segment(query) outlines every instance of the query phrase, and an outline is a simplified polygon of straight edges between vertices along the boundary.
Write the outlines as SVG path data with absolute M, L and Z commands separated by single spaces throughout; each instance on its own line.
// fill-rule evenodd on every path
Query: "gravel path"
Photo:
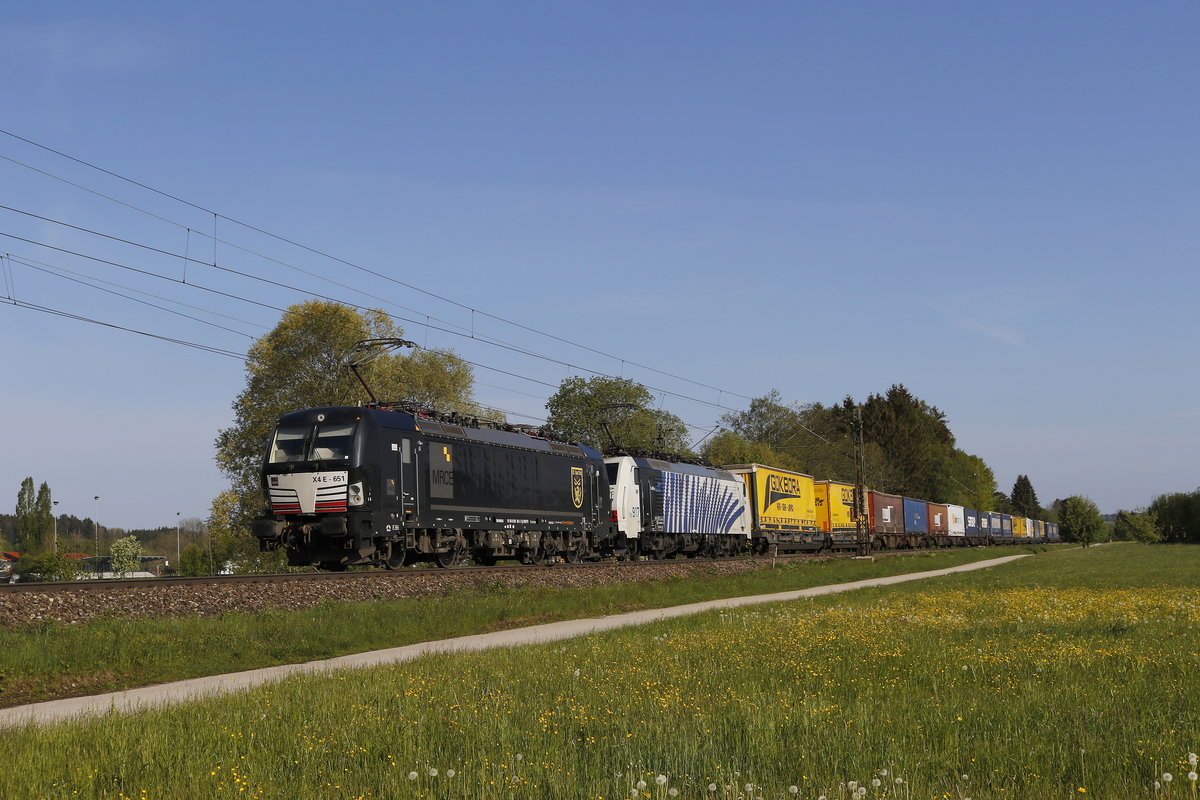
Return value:
M 944 569 L 871 579 L 786 592 L 709 601 L 667 608 L 647 610 L 598 618 L 567 621 L 417 644 L 299 664 L 280 666 L 181 681 L 107 694 L 51 701 L 0 710 L 0 729 L 29 724 L 45 724 L 114 712 L 128 712 L 248 689 L 301 673 L 318 673 L 347 668 L 357 668 L 408 661 L 426 654 L 484 650 L 499 647 L 547 642 L 718 609 L 792 600 L 918 580 L 1001 565 L 1026 556 L 1014 555 Z

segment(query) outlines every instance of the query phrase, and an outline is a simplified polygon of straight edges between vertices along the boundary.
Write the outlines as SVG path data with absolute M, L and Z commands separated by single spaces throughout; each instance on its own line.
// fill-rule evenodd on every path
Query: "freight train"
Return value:
M 268 512 L 254 521 L 253 530 L 262 551 L 285 549 L 289 563 L 340 571 L 354 564 L 395 568 L 419 561 L 450 567 L 467 560 L 488 566 L 506 558 L 528 564 L 604 559 L 696 557 L 831 550 L 917 548 L 1057 541 L 1055 524 L 868 491 L 861 503 L 862 525 L 857 524 L 855 486 L 758 464 L 715 467 L 630 453 L 604 455 L 590 447 L 555 440 L 532 428 L 487 425 L 457 416 L 374 404 L 364 407 L 325 407 L 293 412 L 280 418 L 265 455 L 261 477 Z

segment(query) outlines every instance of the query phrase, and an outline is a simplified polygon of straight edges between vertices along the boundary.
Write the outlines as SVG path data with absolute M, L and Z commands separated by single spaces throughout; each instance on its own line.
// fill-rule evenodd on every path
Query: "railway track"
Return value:
M 585 562 L 526 565 L 467 566 L 444 569 L 429 567 L 394 570 L 372 569 L 337 572 L 322 572 L 121 579 L 90 579 L 74 581 L 23 583 L 0 583 L 0 596 L 27 593 L 56 594 L 135 589 L 149 589 L 173 587 L 195 587 L 209 585 L 236 586 L 242 584 L 279 584 L 314 581 L 356 581 L 403 580 L 407 578 L 435 579 L 439 576 L 475 576 L 561 572 L 571 570 L 599 570 L 616 568 L 652 570 L 667 565 L 699 565 L 732 562 L 755 565 L 772 562 L 852 557 L 850 553 L 819 552 L 787 554 L 775 556 L 736 556 L 717 558 Z

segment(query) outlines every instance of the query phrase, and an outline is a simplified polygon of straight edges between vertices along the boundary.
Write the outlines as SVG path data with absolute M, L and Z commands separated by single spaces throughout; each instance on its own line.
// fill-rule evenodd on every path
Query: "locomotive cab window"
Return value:
M 270 451 L 269 463 L 289 463 L 320 460 L 347 460 L 350 456 L 350 452 L 357 423 L 348 423 L 323 423 L 316 426 L 299 426 L 281 427 L 277 429 Z
M 270 453 L 270 463 L 283 463 L 303 461 L 305 446 L 308 440 L 309 432 L 309 427 L 279 427 L 276 432 Z
M 343 460 L 349 458 L 351 446 L 355 429 L 355 423 L 321 423 L 317 428 L 313 443 L 311 458 L 325 460 Z

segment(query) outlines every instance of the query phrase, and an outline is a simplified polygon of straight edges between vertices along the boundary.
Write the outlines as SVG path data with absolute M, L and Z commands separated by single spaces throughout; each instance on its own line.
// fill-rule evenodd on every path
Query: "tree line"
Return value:
M 855 424 L 861 418 L 867 484 L 877 490 L 974 508 L 1061 522 L 1064 535 L 1093 536 L 1095 504 L 1083 497 L 1067 498 L 1042 509 L 1028 475 L 1020 475 L 1009 493 L 999 491 L 993 471 L 981 457 L 959 449 L 946 413 L 897 384 L 858 403 L 848 396 L 835 403 L 788 403 L 775 389 L 721 418 L 719 429 L 690 446 L 687 426 L 679 417 L 656 406 L 654 393 L 633 380 L 599 376 L 566 378 L 546 403 L 548 430 L 561 438 L 605 450 L 651 451 L 720 464 L 761 463 L 848 483 L 855 480 Z M 321 406 L 354 405 L 366 398 L 366 390 L 346 364 L 357 361 L 360 377 L 379 399 L 503 422 L 504 415 L 475 402 L 472 366 L 449 350 L 421 348 L 400 339 L 404 332 L 384 311 L 363 311 L 315 299 L 288 308 L 275 328 L 257 340 L 248 351 L 245 389 L 233 400 L 234 424 L 218 433 L 215 443 L 217 464 L 231 484 L 212 501 L 208 519 L 189 525 L 177 567 L 185 574 L 205 574 L 230 568 L 243 572 L 286 570 L 283 552 L 259 553 L 249 523 L 265 509 L 259 476 L 261 461 L 277 419 L 286 412 Z M 0 515 L 0 535 L 10 542 L 45 540 L 48 494 L 35 489 L 23 485 L 16 516 Z M 1190 500 L 1171 500 L 1156 511 L 1155 526 L 1168 526 L 1163 541 L 1196 541 L 1195 496 Z M 86 553 L 97 523 L 65 515 L 60 519 L 60 543 Z M 136 533 L 135 538 L 154 553 L 173 554 L 172 528 Z M 391 344 L 363 357 L 362 340 L 385 340 Z

